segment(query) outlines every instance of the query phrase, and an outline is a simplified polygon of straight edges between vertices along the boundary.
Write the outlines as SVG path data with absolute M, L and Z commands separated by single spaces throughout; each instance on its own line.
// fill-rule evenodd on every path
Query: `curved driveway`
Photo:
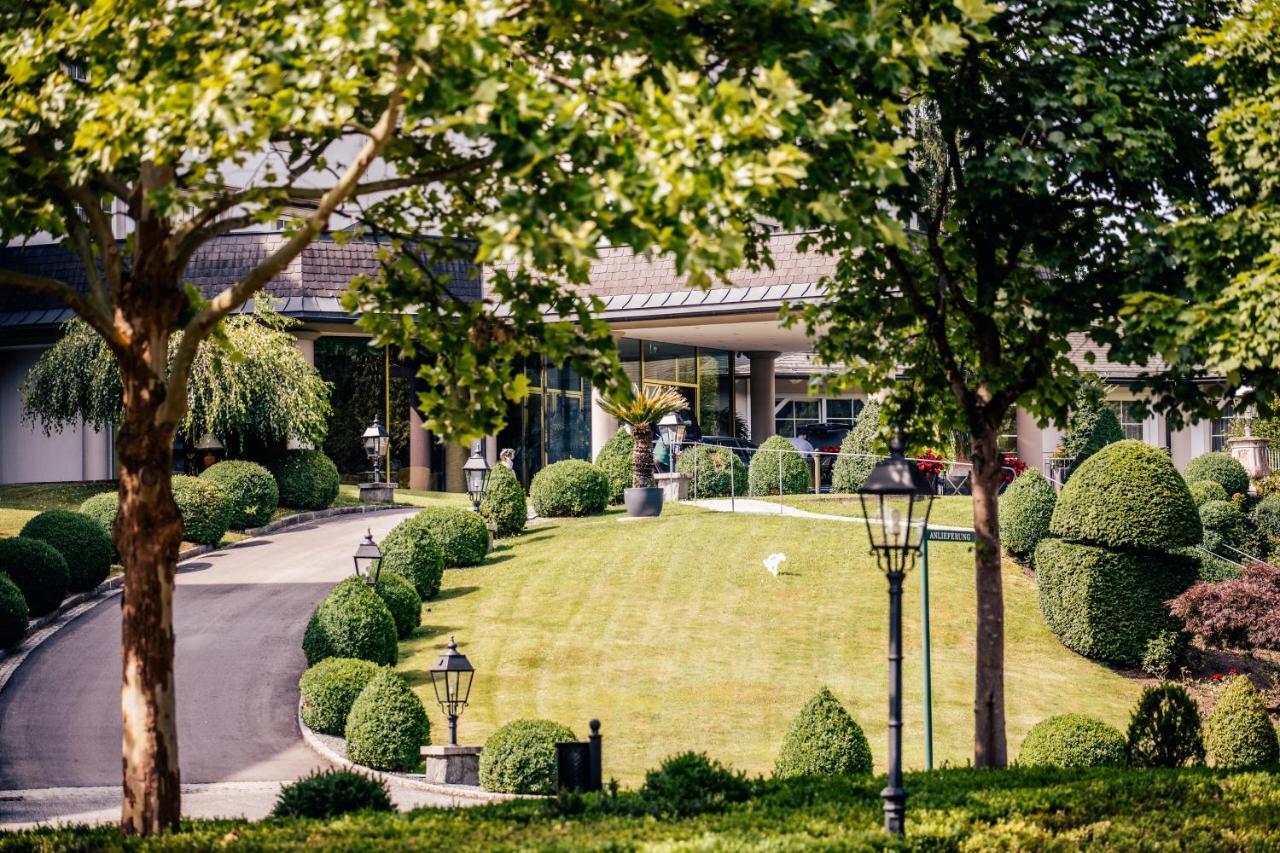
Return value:
M 379 538 L 414 509 L 343 517 L 297 526 L 180 564 L 175 595 L 176 678 L 181 778 L 184 784 L 289 781 L 325 763 L 302 742 L 296 723 L 297 678 L 306 665 L 300 646 L 307 616 L 334 583 L 353 573 L 352 554 L 368 527 Z M 66 626 L 31 653 L 0 694 L 0 791 L 119 785 L 121 771 L 120 664 L 119 598 L 113 596 Z

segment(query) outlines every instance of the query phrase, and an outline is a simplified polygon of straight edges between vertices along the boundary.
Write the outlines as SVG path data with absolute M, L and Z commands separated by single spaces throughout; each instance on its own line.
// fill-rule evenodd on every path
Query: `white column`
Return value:
M 315 341 L 321 335 L 317 332 L 303 331 L 295 331 L 294 333 L 296 346 L 303 355 L 308 364 L 314 365 L 314 347 Z
M 1202 420 L 1193 424 L 1188 428 L 1190 433 L 1190 458 L 1194 458 L 1210 451 L 1212 444 L 1212 422 L 1208 420 Z
M 751 441 L 758 445 L 775 434 L 775 410 L 776 388 L 775 365 L 779 352 L 747 352 L 750 363 L 750 427 Z
M 112 439 L 111 430 L 96 431 L 82 421 L 80 429 L 82 448 L 82 477 L 88 481 L 93 481 L 114 479 L 115 474 L 112 468 Z
M 600 409 L 597 404 L 600 398 L 598 392 L 593 388 L 590 393 L 591 399 L 591 457 L 593 462 L 605 444 L 617 431 L 620 425 L 618 420 Z

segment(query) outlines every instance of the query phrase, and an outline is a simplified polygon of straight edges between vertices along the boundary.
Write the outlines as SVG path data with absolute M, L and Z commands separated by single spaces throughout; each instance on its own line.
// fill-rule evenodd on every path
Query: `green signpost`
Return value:
M 941 527 L 926 527 L 921 540 L 921 585 L 923 678 L 924 700 L 925 756 L 926 769 L 933 770 L 933 737 L 932 714 L 931 661 L 929 599 L 929 542 L 942 542 L 973 543 L 975 539 L 975 531 L 969 528 Z

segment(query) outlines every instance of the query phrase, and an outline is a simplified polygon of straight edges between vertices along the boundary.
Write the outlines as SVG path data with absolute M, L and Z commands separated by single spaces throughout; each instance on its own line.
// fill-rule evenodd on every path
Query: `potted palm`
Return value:
M 661 514 L 663 502 L 663 489 L 654 486 L 653 427 L 665 415 L 685 409 L 687 405 L 685 398 L 672 388 L 657 386 L 633 389 L 626 397 L 598 402 L 602 411 L 630 427 L 634 444 L 632 459 L 633 487 L 624 490 L 624 503 L 630 517 L 655 517 Z

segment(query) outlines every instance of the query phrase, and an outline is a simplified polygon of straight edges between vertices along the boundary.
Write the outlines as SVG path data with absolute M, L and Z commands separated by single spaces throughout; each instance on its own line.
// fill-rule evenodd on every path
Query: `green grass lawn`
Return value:
M 784 497 L 784 504 L 811 512 L 822 514 L 863 517 L 861 502 L 856 495 L 810 495 L 791 495 Z M 947 496 L 934 499 L 930 515 L 930 522 L 937 525 L 967 527 L 972 526 L 972 498 L 968 496 Z M 777 496 L 760 500 L 777 501 Z
M 617 511 L 598 518 L 553 520 L 499 546 L 482 567 L 447 570 L 441 597 L 429 603 L 422 629 L 402 645 L 401 668 L 428 705 L 437 743 L 447 729 L 432 696 L 426 671 L 452 634 L 477 668 L 471 704 L 460 721 L 462 742 L 479 743 L 500 724 L 519 718 L 549 718 L 568 724 L 582 737 L 592 716 L 604 721 L 606 774 L 633 785 L 665 756 L 681 750 L 698 749 L 751 773 L 768 772 L 792 716 L 822 683 L 830 686 L 868 733 L 878 768 L 885 764 L 887 585 L 872 565 L 861 527 L 817 520 L 724 514 L 670 506 L 658 520 L 622 523 Z M 1006 571 L 1008 725 L 1012 756 L 1031 724 L 1054 714 L 1080 711 L 1123 726 L 1139 691 L 1138 685 L 1065 649 L 1042 623 L 1032 582 L 1010 564 Z M 973 556 L 969 545 L 935 547 L 932 564 L 935 760 L 963 766 L 971 757 L 974 621 Z M 905 759 L 908 767 L 923 767 L 919 578 L 907 580 L 905 611 Z M 788 555 L 779 578 L 769 575 L 761 561 L 775 551 Z
M 114 481 L 78 482 L 13 484 L 0 485 L 0 538 L 16 536 L 28 520 L 44 510 L 57 508 L 75 510 L 83 501 L 96 494 L 116 489 Z

